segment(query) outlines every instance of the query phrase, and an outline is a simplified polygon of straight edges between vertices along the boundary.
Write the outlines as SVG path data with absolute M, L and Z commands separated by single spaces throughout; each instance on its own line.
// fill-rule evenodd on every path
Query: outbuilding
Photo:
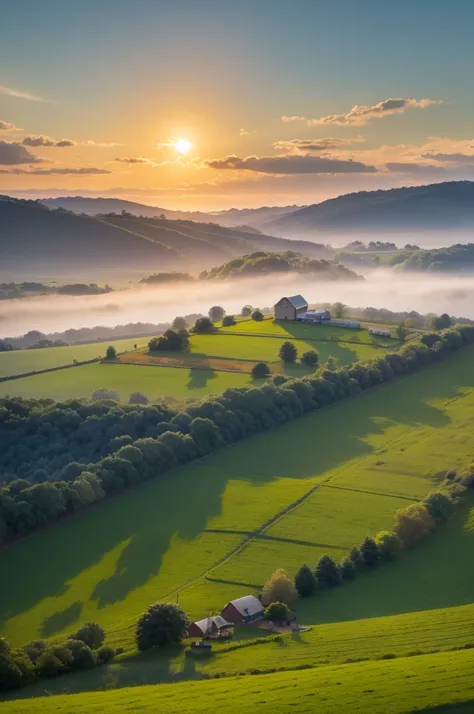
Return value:
M 201 620 L 193 622 L 188 626 L 188 637 L 214 637 L 218 635 L 220 631 L 233 626 L 232 624 L 219 615 L 205 618 Z
M 294 295 L 296 296 L 283 297 L 274 305 L 274 315 L 276 320 L 296 320 L 298 315 L 307 312 L 308 308 L 308 302 L 300 295 Z
M 229 622 L 234 623 L 247 623 L 262 618 L 264 615 L 264 607 L 259 599 L 251 594 L 234 600 L 228 603 L 221 612 L 222 617 Z

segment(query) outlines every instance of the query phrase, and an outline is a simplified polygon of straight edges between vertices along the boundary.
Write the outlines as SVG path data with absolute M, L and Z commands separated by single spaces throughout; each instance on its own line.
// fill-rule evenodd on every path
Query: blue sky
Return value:
M 32 144 L 16 163 L 0 163 L 0 191 L 63 189 L 102 192 L 120 188 L 153 203 L 184 207 L 213 207 L 293 202 L 304 203 L 342 192 L 448 178 L 469 178 L 474 172 L 466 158 L 454 160 L 453 155 L 470 156 L 474 99 L 470 89 L 474 52 L 472 40 L 474 5 L 470 0 L 401 0 L 392 3 L 381 0 L 200 0 L 104 0 L 60 1 L 4 0 L 0 25 L 0 85 L 8 90 L 0 90 L 0 121 L 18 128 L 1 130 L 0 141 L 20 145 L 28 135 L 71 140 L 69 148 Z M 332 138 L 357 139 L 355 145 L 310 151 L 313 161 L 292 159 L 283 165 L 285 173 L 269 170 L 269 162 L 223 162 L 228 156 L 270 158 L 285 152 L 305 156 L 309 151 L 294 144 L 277 150 L 274 143 Z M 375 106 L 390 98 L 433 101 L 425 105 L 407 104 L 403 110 L 355 123 L 308 123 L 332 115 L 347 114 L 354 105 Z M 355 161 L 376 169 L 361 173 L 313 160 L 321 156 L 340 162 Z M 177 155 L 172 143 L 184 136 L 193 146 L 185 157 Z M 0 150 L 0 161 L 12 161 L 12 146 Z M 404 171 L 387 170 L 387 164 L 403 164 Z M 282 116 L 300 116 L 306 120 L 283 122 Z M 37 102 L 21 93 L 46 100 Z

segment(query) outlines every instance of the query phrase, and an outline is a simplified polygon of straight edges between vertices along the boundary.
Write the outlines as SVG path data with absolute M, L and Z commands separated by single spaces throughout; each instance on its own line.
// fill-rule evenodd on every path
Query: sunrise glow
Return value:
M 181 154 L 187 154 L 192 147 L 192 145 L 187 139 L 183 138 L 175 142 L 173 146 L 174 146 L 175 150 Z

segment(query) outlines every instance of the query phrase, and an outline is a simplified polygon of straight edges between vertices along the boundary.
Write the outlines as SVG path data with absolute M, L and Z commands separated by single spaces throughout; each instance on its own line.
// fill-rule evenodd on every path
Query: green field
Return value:
M 39 712 L 61 714 L 104 714 L 114 714 L 125 711 L 174 714 L 179 711 L 188 714 L 201 714 L 220 711 L 238 714 L 243 710 L 267 714 L 282 712 L 334 714 L 346 713 L 407 714 L 445 705 L 448 712 L 448 706 L 471 701 L 474 697 L 474 680 L 472 673 L 474 662 L 474 650 L 427 655 L 383 661 L 330 666 L 298 672 L 278 672 L 274 674 L 230 678 L 200 682 L 190 682 L 126 688 L 113 691 L 86 693 L 2 703 L 2 711 L 6 714 L 29 714 Z M 472 711 L 471 705 L 462 712 Z
M 16 644 L 35 637 L 66 634 L 81 621 L 97 619 L 110 633 L 113 642 L 132 647 L 134 619 L 152 601 L 178 597 L 192 618 L 220 610 L 228 600 L 246 593 L 266 579 L 276 565 L 284 565 L 293 573 L 303 561 L 313 565 L 324 549 L 341 555 L 370 529 L 371 535 L 390 524 L 390 511 L 434 489 L 440 472 L 467 464 L 474 451 L 474 374 L 472 367 L 474 348 L 467 348 L 435 366 L 219 452 L 200 463 L 176 471 L 0 552 L 0 570 L 6 577 L 0 592 L 0 633 Z M 454 518 L 450 554 L 444 561 L 435 547 L 428 566 L 445 585 L 434 588 L 432 579 L 418 581 L 416 595 L 396 603 L 397 586 L 390 582 L 391 594 L 377 602 L 378 588 L 373 588 L 370 578 L 387 578 L 399 566 L 390 566 L 333 593 L 327 603 L 324 596 L 313 598 L 301 615 L 309 623 L 464 604 L 472 601 L 472 526 L 465 512 L 461 523 Z M 289 506 L 307 493 L 308 497 L 300 506 L 285 514 Z M 440 530 L 429 543 L 443 543 Z M 416 549 L 402 560 L 414 559 L 422 550 Z M 413 574 L 426 572 L 414 563 Z M 365 583 L 370 583 L 372 596 L 368 599 Z M 264 525 L 279 515 L 268 529 Z
M 318 324 L 313 325 L 290 321 L 274 321 L 272 314 L 260 322 L 249 319 L 240 319 L 236 325 L 219 329 L 228 333 L 272 335 L 284 337 L 288 339 L 292 337 L 302 339 L 338 341 L 346 341 L 356 344 L 365 344 L 369 345 L 382 343 L 391 345 L 397 344 L 397 340 L 374 338 L 366 329 L 354 329 L 322 325 Z
M 90 398 L 95 389 L 105 388 L 118 391 L 121 398 L 126 401 L 131 393 L 139 391 L 153 400 L 165 396 L 172 396 L 178 398 L 190 398 L 219 393 L 230 387 L 244 386 L 250 382 L 250 375 L 210 370 L 116 364 L 98 363 L 6 381 L 0 384 L 0 396 L 9 395 L 38 398 L 50 397 L 59 400 L 74 397 Z
M 0 378 L 10 376 L 59 367 L 73 364 L 74 359 L 79 362 L 105 357 L 106 348 L 110 345 L 114 345 L 118 353 L 135 349 L 133 345 L 137 344 L 139 348 L 147 345 L 150 340 L 149 336 L 116 340 L 112 339 L 109 341 L 49 348 L 17 350 L 0 353 Z

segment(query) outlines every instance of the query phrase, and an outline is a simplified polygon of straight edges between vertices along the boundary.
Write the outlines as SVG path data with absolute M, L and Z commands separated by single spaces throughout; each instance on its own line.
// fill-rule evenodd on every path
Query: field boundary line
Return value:
M 270 536 L 263 533 L 221 529 L 206 529 L 203 531 L 207 533 L 224 534 L 222 535 L 231 534 L 240 534 L 262 540 L 281 542 L 313 547 L 320 547 L 330 549 L 343 549 L 347 547 L 351 547 L 351 544 L 347 545 L 338 545 L 308 541 L 276 536 Z
M 385 497 L 399 498 L 405 500 L 409 501 L 413 503 L 419 500 L 416 496 L 412 497 L 391 493 L 387 493 L 363 489 L 332 485 L 327 482 L 321 484 L 322 487 L 345 491 L 356 492 Z

